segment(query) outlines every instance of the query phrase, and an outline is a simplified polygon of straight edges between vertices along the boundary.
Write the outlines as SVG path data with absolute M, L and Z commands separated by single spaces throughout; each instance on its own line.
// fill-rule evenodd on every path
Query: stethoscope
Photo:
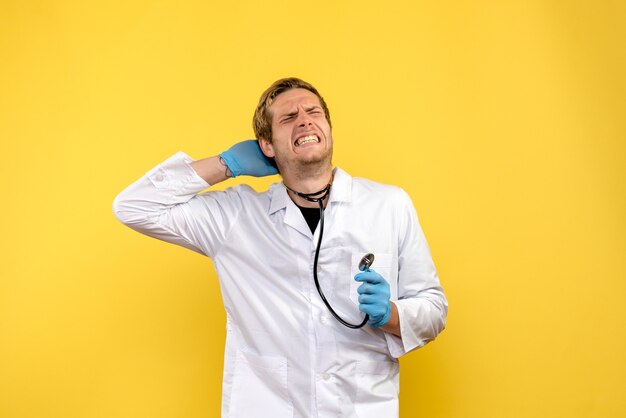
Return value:
M 285 185 L 289 191 L 310 202 L 318 203 L 320 211 L 320 222 L 319 220 L 320 232 L 314 258 L 313 273 L 314 282 L 319 295 L 328 309 L 337 320 L 343 325 L 352 329 L 358 329 L 364 326 L 369 321 L 369 316 L 367 313 L 360 324 L 353 324 L 349 323 L 336 313 L 327 300 L 320 286 L 317 274 L 317 267 L 323 234 L 324 226 L 324 210 L 323 201 L 329 196 L 331 187 L 332 180 L 324 189 L 317 192 L 311 193 L 301 193 L 294 190 Z M 367 271 L 374 261 L 374 255 L 368 252 L 361 260 L 358 266 L 360 271 Z

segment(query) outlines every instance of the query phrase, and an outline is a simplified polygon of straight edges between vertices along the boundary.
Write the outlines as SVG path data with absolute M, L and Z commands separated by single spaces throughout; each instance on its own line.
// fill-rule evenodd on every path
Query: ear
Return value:
M 263 138 L 259 138 L 258 141 L 260 147 L 264 155 L 269 158 L 273 158 L 275 155 L 275 153 L 271 142 Z

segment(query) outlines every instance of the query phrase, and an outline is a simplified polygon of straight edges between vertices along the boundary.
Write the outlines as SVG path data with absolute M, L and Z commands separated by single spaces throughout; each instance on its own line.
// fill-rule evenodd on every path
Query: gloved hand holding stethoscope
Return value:
M 355 275 L 354 280 L 363 282 L 357 290 L 359 294 L 359 310 L 363 313 L 369 316 L 369 325 L 376 328 L 387 324 L 391 315 L 390 288 L 389 284 L 383 276 L 371 269 L 367 268 L 366 270 Z

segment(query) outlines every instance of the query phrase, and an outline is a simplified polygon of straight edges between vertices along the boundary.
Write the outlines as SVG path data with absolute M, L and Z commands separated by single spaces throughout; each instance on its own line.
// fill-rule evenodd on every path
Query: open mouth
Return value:
M 310 134 L 299 138 L 295 141 L 295 147 L 298 147 L 305 144 L 312 143 L 319 143 L 320 141 L 319 137 L 318 136 L 314 134 Z

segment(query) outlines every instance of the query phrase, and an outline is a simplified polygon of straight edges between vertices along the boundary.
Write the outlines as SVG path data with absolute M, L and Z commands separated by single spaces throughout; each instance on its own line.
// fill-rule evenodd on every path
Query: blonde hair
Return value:
M 305 89 L 315 94 L 319 99 L 330 127 L 332 127 L 328 108 L 323 98 L 319 93 L 316 88 L 309 83 L 300 79 L 294 77 L 279 79 L 271 85 L 268 89 L 264 91 L 260 98 L 253 117 L 253 128 L 257 139 L 263 139 L 272 143 L 272 116 L 269 111 L 269 108 L 278 95 L 289 90 L 299 88 Z

